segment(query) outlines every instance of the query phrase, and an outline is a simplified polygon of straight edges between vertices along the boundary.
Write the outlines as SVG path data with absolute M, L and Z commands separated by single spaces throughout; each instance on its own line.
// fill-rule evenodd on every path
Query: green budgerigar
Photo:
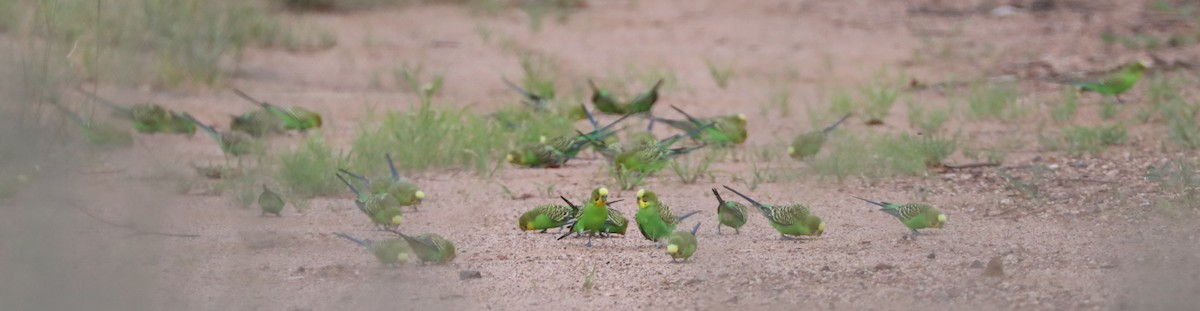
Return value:
M 668 236 L 666 239 L 667 249 L 668 254 L 672 257 L 672 262 L 677 262 L 677 260 L 681 259 L 686 263 L 693 254 L 694 254 L 697 248 L 697 240 L 696 235 L 700 226 L 700 223 L 696 223 L 690 232 L 684 231 L 676 231 Z
M 1086 91 L 1090 91 L 1110 96 L 1118 103 L 1122 102 L 1119 95 L 1130 89 L 1139 81 L 1147 67 L 1144 63 L 1139 61 L 1128 64 L 1113 72 L 1112 72 L 1097 80 L 1091 81 L 1073 81 L 1068 83 Z
M 850 117 L 850 114 L 846 114 L 836 122 L 825 128 L 819 131 L 813 131 L 798 135 L 787 149 L 788 155 L 797 160 L 814 156 L 818 153 L 825 142 L 830 132 L 834 130 L 841 124 Z
M 319 128 L 323 125 L 321 115 L 315 112 L 301 107 L 290 107 L 286 108 L 274 105 L 264 101 L 259 101 L 236 88 L 232 90 L 239 96 L 246 100 L 256 104 L 275 115 L 278 119 L 282 121 L 283 128 L 289 130 L 298 130 L 302 132 L 310 129 Z
M 572 204 L 565 205 L 551 204 L 544 204 L 535 207 L 520 216 L 518 222 L 519 229 L 523 231 L 540 230 L 543 234 L 547 229 L 554 228 L 560 228 L 566 225 L 575 218 L 580 211 L 578 207 Z M 566 200 L 564 196 L 563 200 Z
M 230 126 L 231 130 L 245 133 L 253 137 L 263 137 L 272 134 L 276 134 L 283 133 L 283 125 L 282 120 L 269 111 L 263 110 L 254 110 L 238 115 L 231 116 L 231 121 Z
M 232 156 L 237 157 L 261 151 L 263 147 L 260 143 L 245 133 L 237 132 L 225 132 L 219 131 L 197 120 L 188 113 L 184 113 L 183 116 L 198 126 L 208 135 L 216 141 L 226 156 Z
M 352 173 L 344 169 L 339 168 L 340 172 L 358 180 L 365 184 L 370 191 L 375 194 L 384 193 L 389 194 L 397 200 L 401 206 L 413 206 L 415 212 L 420 210 L 416 207 L 422 203 L 425 197 L 425 193 L 412 181 L 400 175 L 389 153 L 385 153 L 385 157 L 390 171 L 390 178 L 381 180 L 371 180 L 360 175 Z
M 591 100 L 597 111 L 608 114 L 619 115 L 627 114 L 623 106 L 609 91 L 598 88 L 594 82 L 590 79 L 588 79 L 588 83 L 593 92 Z
M 746 127 L 746 116 L 743 114 L 720 116 L 709 118 L 697 118 L 692 116 L 676 106 L 671 105 L 672 108 L 687 118 L 687 120 L 676 120 L 654 117 L 653 119 L 658 122 L 662 122 L 674 128 L 687 132 L 694 130 L 706 124 L 711 123 L 715 125 L 710 129 L 702 132 L 694 138 L 702 142 L 719 146 L 728 146 L 742 144 L 747 139 L 748 135 Z
M 272 191 L 264 184 L 262 188 L 262 192 L 257 200 L 261 210 L 261 215 L 273 214 L 277 216 L 282 217 L 281 213 L 285 205 L 285 203 L 281 197 L 276 193 Z
M 592 141 L 602 141 L 615 133 L 611 128 L 631 115 L 625 115 L 609 124 L 586 134 L 582 134 L 549 138 L 542 136 L 537 143 L 524 145 L 510 152 L 506 157 L 506 161 L 515 165 L 539 168 L 543 167 L 554 168 L 560 167 L 570 160 L 576 157 L 580 151 Z
M 660 247 L 663 240 L 674 231 L 677 225 L 683 220 L 695 214 L 699 213 L 699 211 L 692 211 L 679 216 L 675 216 L 668 205 L 660 201 L 655 192 L 644 189 L 640 189 L 637 193 L 637 204 L 639 208 L 635 216 L 639 230 L 646 239 L 654 242 Z
M 650 89 L 635 97 L 626 104 L 623 110 L 626 113 L 651 113 L 653 106 L 657 101 L 659 96 L 658 93 L 660 88 L 664 82 L 664 79 L 659 79 Z
M 172 112 L 172 118 L 170 123 L 169 128 L 172 133 L 181 134 L 190 137 L 194 135 L 197 129 L 197 125 L 193 120 L 186 118 L 180 113 L 176 112 Z
M 788 235 L 797 236 L 818 236 L 822 235 L 825 229 L 825 223 L 817 216 L 812 213 L 809 208 L 801 204 L 794 204 L 778 206 L 760 203 L 741 193 L 727 186 L 722 186 L 726 189 L 733 192 L 757 207 L 770 223 L 781 235 L 781 239 L 788 239 Z
M 456 256 L 456 248 L 452 242 L 437 234 L 433 233 L 428 233 L 415 236 L 409 236 L 395 230 L 389 230 L 398 235 L 406 241 L 407 241 L 412 250 L 421 262 L 441 264 L 451 262 Z
M 530 104 L 536 111 L 547 111 L 549 99 L 553 97 L 554 94 L 548 94 L 544 97 L 537 94 L 534 94 L 518 86 L 505 78 L 502 77 L 502 81 L 511 89 L 519 93 L 523 98 L 525 103 Z
M 718 203 L 717 211 L 719 223 L 717 228 L 718 234 L 721 234 L 720 230 L 722 226 L 728 226 L 735 229 L 735 234 L 740 234 L 740 229 L 747 221 L 747 207 L 739 202 L 733 201 L 725 201 L 721 196 L 716 188 L 712 188 L 712 191 L 719 204 Z
M 130 121 L 137 132 L 142 133 L 152 133 L 171 132 L 172 113 L 158 104 L 150 103 L 145 103 L 133 105 L 129 107 L 124 107 L 93 93 L 87 91 L 80 88 L 76 88 L 77 91 L 107 107 L 111 108 L 116 116 Z
M 605 202 L 608 209 L 608 216 L 605 221 L 604 228 L 599 235 L 606 237 L 610 234 L 616 234 L 625 235 L 628 225 L 628 220 L 624 213 L 612 205 L 624 201 L 622 199 Z M 576 211 L 573 218 L 576 219 L 583 214 L 583 209 L 577 205 L 565 198 L 560 196 L 568 205 L 568 206 Z M 568 222 L 566 226 L 572 226 L 573 222 Z
M 692 137 L 710 128 L 715 124 L 711 123 L 684 134 L 678 134 L 667 138 L 654 145 L 642 148 L 637 148 L 623 151 L 615 156 L 613 165 L 619 171 L 630 171 L 640 173 L 648 176 L 662 169 L 668 164 L 670 160 L 706 146 L 702 145 L 692 147 L 674 148 L 669 147 L 683 138 Z
M 357 208 L 367 216 L 377 228 L 385 230 L 392 230 L 400 225 L 403 219 L 403 213 L 398 201 L 393 197 L 386 193 L 365 193 L 360 191 L 356 188 L 347 180 L 339 174 L 335 174 L 356 196 L 355 203 Z
M 334 234 L 340 237 L 344 238 L 364 247 L 373 254 L 382 265 L 394 267 L 408 262 L 412 250 L 408 242 L 402 238 L 396 238 L 381 240 L 380 241 L 357 239 L 346 234 L 335 232 Z
M 133 144 L 133 139 L 128 130 L 118 128 L 109 124 L 98 122 L 84 120 L 82 117 L 68 109 L 63 105 L 52 100 L 51 104 L 56 107 L 59 111 L 79 129 L 81 133 L 88 142 L 97 147 L 105 149 L 120 147 L 127 147 Z
M 886 202 L 878 202 L 855 196 L 856 198 L 880 207 L 880 210 L 899 219 L 905 226 L 911 230 L 914 236 L 919 235 L 918 229 L 935 228 L 942 228 L 947 221 L 946 215 L 932 206 L 927 204 L 916 203 L 902 204 L 898 204 Z
M 609 218 L 609 210 L 607 205 L 608 189 L 604 187 L 597 187 L 591 193 L 589 201 L 582 209 L 582 212 L 571 226 L 571 231 L 559 237 L 561 239 L 573 232 L 580 233 L 588 233 L 588 238 L 587 246 L 591 247 L 593 238 L 600 233 L 605 231 Z

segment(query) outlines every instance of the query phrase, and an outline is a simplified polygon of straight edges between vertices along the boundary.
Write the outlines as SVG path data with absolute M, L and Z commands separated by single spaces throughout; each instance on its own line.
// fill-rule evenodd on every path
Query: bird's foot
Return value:
M 719 235 L 723 234 L 721 232 L 721 225 L 719 224 L 718 223 L 717 228 L 718 235 Z
M 541 229 L 543 230 L 539 231 L 539 233 L 547 233 L 547 229 Z

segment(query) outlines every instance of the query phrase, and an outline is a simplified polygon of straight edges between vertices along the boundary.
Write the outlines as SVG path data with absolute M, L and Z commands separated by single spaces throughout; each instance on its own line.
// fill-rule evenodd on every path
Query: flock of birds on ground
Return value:
M 652 116 L 651 109 L 658 100 L 662 80 L 629 101 L 623 102 L 588 79 L 592 94 L 591 101 L 597 111 L 622 117 L 602 127 L 584 105 L 566 113 L 589 121 L 594 129 L 589 132 L 548 138 L 542 135 L 537 142 L 519 146 L 506 155 L 506 161 L 515 166 L 538 168 L 561 167 L 588 146 L 604 156 L 617 173 L 645 177 L 663 169 L 671 159 L 709 145 L 725 147 L 742 144 L 747 139 L 746 116 L 742 114 L 697 118 L 672 105 L 685 119 L 676 120 Z M 354 203 L 378 230 L 394 233 L 399 237 L 376 241 L 360 239 L 341 233 L 334 233 L 366 248 L 384 265 L 393 266 L 408 262 L 413 254 L 423 263 L 448 263 L 456 256 L 454 243 L 437 234 L 429 233 L 411 236 L 398 231 L 404 217 L 403 206 L 417 209 L 426 195 L 414 182 L 399 175 L 390 154 L 385 154 L 391 175 L 374 179 L 342 169 L 334 174 L 355 194 Z M 218 130 L 185 112 L 174 112 L 151 102 L 125 107 L 78 88 L 82 94 L 114 110 L 116 116 L 129 121 L 137 132 L 192 135 L 198 127 L 215 141 L 227 157 L 239 157 L 261 150 L 260 138 L 289 130 L 302 131 L 322 127 L 321 114 L 299 107 L 282 107 L 258 100 L 235 88 L 236 95 L 263 108 L 232 117 L 229 131 Z M 518 226 L 521 231 L 567 229 L 558 239 L 586 234 L 589 248 L 594 237 L 625 233 L 629 222 L 621 211 L 608 206 L 621 200 L 609 201 L 609 189 L 598 187 L 591 191 L 588 201 L 580 207 L 561 195 L 566 205 L 546 204 L 537 206 L 519 216 Z M 696 251 L 699 222 L 689 230 L 675 230 L 683 220 L 698 213 L 694 211 L 676 216 L 654 191 L 640 189 L 636 195 L 638 210 L 633 217 L 644 239 L 665 247 L 672 261 L 687 261 Z M 804 204 L 778 204 L 763 203 L 727 186 L 722 186 L 758 209 L 783 239 L 804 236 L 821 236 L 825 230 L 825 222 Z M 895 217 L 916 236 L 920 229 L 944 227 L 947 215 L 930 205 L 918 203 L 897 204 L 856 197 Z M 1132 87 L 1140 78 L 1147 66 L 1136 61 L 1094 81 L 1069 82 L 1081 89 L 1107 95 L 1120 103 L 1119 95 Z M 78 127 L 89 142 L 102 146 L 130 145 L 133 139 L 126 130 L 99 122 L 89 122 L 57 102 L 51 103 Z M 817 155 L 830 132 L 851 115 L 846 115 L 828 127 L 798 135 L 787 148 L 787 153 L 796 160 Z M 730 227 L 738 234 L 749 218 L 746 204 L 724 199 L 718 189 L 712 188 L 717 203 L 718 235 L 722 227 Z M 631 134 L 623 143 L 617 138 L 614 126 L 633 115 L 644 115 L 649 122 L 647 131 Z M 258 200 L 262 213 L 281 216 L 285 201 L 264 184 Z M 504 79 L 504 83 L 522 95 L 525 101 L 539 111 L 546 110 L 549 99 L 529 92 Z M 657 121 L 684 132 L 660 140 L 649 131 Z M 673 147 L 677 142 L 689 138 L 700 144 L 688 147 Z

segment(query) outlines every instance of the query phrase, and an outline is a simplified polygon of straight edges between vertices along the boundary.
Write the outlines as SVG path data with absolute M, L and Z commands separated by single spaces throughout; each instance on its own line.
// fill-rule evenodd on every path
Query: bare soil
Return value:
M 725 184 L 743 191 L 754 166 L 748 161 L 723 161 L 714 168 L 728 173 L 687 186 L 665 170 L 648 185 L 677 211 L 701 210 L 700 220 L 699 250 L 689 263 L 675 263 L 631 227 L 628 234 L 584 244 L 585 240 L 517 230 L 516 217 L 536 204 L 555 203 L 559 194 L 578 200 L 599 184 L 609 186 L 621 210 L 632 217 L 635 190 L 619 191 L 598 160 L 589 155 L 558 170 L 503 169 L 490 181 L 466 170 L 431 171 L 412 176 L 429 195 L 420 211 L 407 214 L 406 232 L 438 232 L 456 243 L 460 255 L 450 264 L 381 268 L 370 254 L 330 233 L 382 238 L 389 234 L 372 231 L 347 196 L 315 199 L 302 211 L 288 207 L 282 218 L 260 217 L 256 208 L 240 208 L 229 197 L 194 191 L 178 195 L 174 184 L 193 175 L 187 164 L 221 163 L 223 155 L 205 137 L 139 136 L 142 146 L 100 154 L 85 168 L 53 169 L 4 207 L 62 207 L 39 213 L 51 229 L 5 216 L 6 237 L 53 233 L 70 251 L 29 255 L 36 259 L 63 256 L 66 268 L 36 273 L 4 272 L 15 280 L 79 294 L 58 302 L 67 309 L 88 307 L 169 310 L 295 310 L 608 309 L 612 310 L 741 309 L 1046 309 L 1193 309 L 1200 304 L 1200 255 L 1194 209 L 1168 217 L 1152 208 L 1162 190 L 1145 178 L 1145 168 L 1173 156 L 1158 148 L 1166 137 L 1160 124 L 1130 124 L 1130 141 L 1096 156 L 1071 157 L 1039 147 L 1035 129 L 1049 118 L 1029 117 L 1011 123 L 954 118 L 969 145 L 1014 144 L 1003 166 L 932 172 L 929 176 L 875 180 L 852 177 L 844 181 L 805 175 L 763 184 L 750 193 L 768 203 L 805 202 L 829 225 L 825 236 L 785 241 L 756 213 L 738 235 L 716 233 L 715 200 L 708 189 Z M 700 115 L 742 112 L 750 117 L 750 138 L 742 153 L 763 146 L 782 146 L 792 135 L 814 128 L 809 111 L 824 111 L 832 88 L 869 83 L 882 68 L 930 84 L 967 77 L 1019 78 L 1025 106 L 1038 107 L 1060 89 L 1033 79 L 1062 73 L 1105 70 L 1150 54 L 1103 46 L 1098 37 L 1105 26 L 1121 32 L 1142 21 L 1144 4 L 1121 1 L 1060 1 L 1050 10 L 1021 9 L 1007 17 L 991 14 L 998 1 L 670 1 L 593 1 L 561 22 L 549 16 L 540 32 L 531 32 L 527 15 L 518 10 L 478 16 L 460 6 L 427 5 L 305 16 L 337 35 L 338 46 L 321 52 L 247 51 L 231 84 L 262 98 L 307 107 L 325 114 L 324 135 L 345 149 L 369 111 L 405 110 L 416 98 L 393 81 L 393 67 L 418 63 L 447 75 L 441 102 L 487 112 L 516 101 L 499 79 L 522 75 L 513 49 L 526 49 L 554 57 L 564 87 L 584 89 L 585 78 L 623 72 L 628 64 L 673 70 L 678 82 L 664 90 L 657 112 L 673 104 Z M 101 88 L 119 99 L 154 99 L 208 121 L 252 108 L 229 92 L 154 92 Z M 895 220 L 850 196 L 854 195 L 896 202 L 926 200 L 949 214 L 948 227 L 914 238 Z M 908 103 L 896 103 L 882 127 L 870 127 L 853 118 L 844 131 L 916 132 L 907 125 Z M 1032 180 L 1031 164 L 1050 164 L 1037 200 L 1021 195 L 998 171 Z M 790 115 L 763 109 L 774 83 L 785 83 L 794 96 Z M 704 60 L 732 61 L 736 72 L 728 89 L 717 88 Z M 951 97 L 932 88 L 904 93 L 915 105 L 944 105 Z M 1081 95 L 1081 123 L 1095 118 L 1099 95 Z M 1188 47 L 1158 51 L 1154 58 L 1183 59 L 1200 51 Z M 799 172 L 806 165 L 780 157 L 772 169 Z M 1129 106 L 1146 105 L 1143 86 L 1125 95 Z M 304 138 L 296 135 L 273 140 L 273 148 L 288 148 Z M 198 235 L 190 238 L 137 233 L 129 228 Z M 77 206 L 120 226 L 105 224 L 70 207 Z M 464 270 L 479 271 L 482 278 L 459 280 Z M 524 199 L 513 200 L 496 184 L 504 184 Z M 48 261 L 36 267 L 63 267 Z

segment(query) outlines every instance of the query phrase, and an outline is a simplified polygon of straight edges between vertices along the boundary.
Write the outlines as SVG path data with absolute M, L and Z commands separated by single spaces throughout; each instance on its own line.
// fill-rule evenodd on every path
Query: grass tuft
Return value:
M 1025 111 L 1016 105 L 1019 93 L 1015 85 L 1010 83 L 987 83 L 989 84 L 976 85 L 972 87 L 966 99 L 967 103 L 969 116 L 978 119 L 993 119 L 1005 121 L 1009 121 L 1021 116 Z
M 707 60 L 706 58 L 705 63 L 708 69 L 710 75 L 716 84 L 723 89 L 727 87 L 730 79 L 734 76 L 734 68 L 733 63 L 722 65 L 712 60 Z
M 318 196 L 332 195 L 343 191 L 345 187 L 334 178 L 337 168 L 346 166 L 349 157 L 342 154 L 335 153 L 332 147 L 323 138 L 319 132 L 312 132 L 304 144 L 284 153 L 279 156 L 279 163 L 276 173 L 276 178 L 285 189 L 289 197 L 296 199 L 306 199 Z

